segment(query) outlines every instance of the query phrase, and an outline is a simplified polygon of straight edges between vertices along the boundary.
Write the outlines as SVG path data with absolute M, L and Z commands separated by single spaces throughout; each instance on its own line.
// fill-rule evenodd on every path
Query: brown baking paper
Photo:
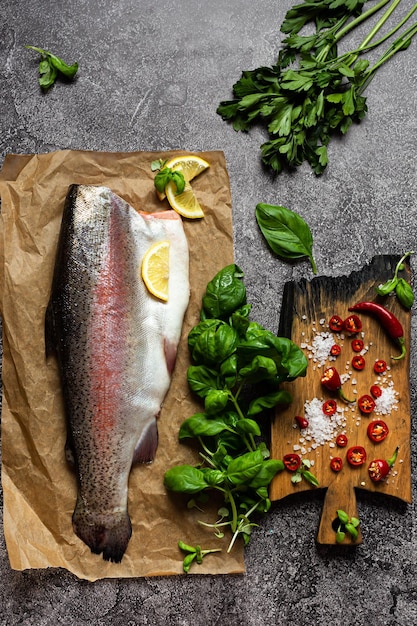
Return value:
M 3 321 L 3 350 L 2 481 L 4 493 L 4 529 L 11 568 L 18 570 L 32 568 L 63 567 L 84 579 L 172 575 L 182 573 L 182 555 L 177 546 L 178 539 L 205 548 L 222 548 L 222 552 L 206 556 L 202 565 L 193 565 L 190 573 L 207 574 L 240 573 L 244 571 L 243 548 L 237 544 L 230 555 L 226 553 L 230 537 L 219 540 L 212 531 L 198 524 L 196 520 L 215 521 L 217 506 L 204 511 L 187 510 L 184 497 L 167 493 L 163 485 L 164 471 L 177 464 L 197 462 L 197 452 L 177 441 L 180 423 L 201 408 L 188 389 L 185 373 L 189 363 L 186 335 L 198 321 L 201 299 L 208 281 L 223 267 L 233 261 L 233 242 L 231 200 L 225 158 L 221 151 L 201 153 L 211 167 L 194 180 L 193 188 L 206 214 L 205 219 L 183 221 L 190 248 L 191 298 L 185 319 L 174 376 L 159 419 L 159 447 L 153 464 L 134 466 L 129 481 L 129 510 L 134 531 L 121 564 L 113 564 L 92 553 L 74 534 L 71 521 L 76 495 L 76 481 L 64 458 L 66 430 L 56 359 L 45 360 L 44 318 L 50 290 L 58 236 L 65 197 L 71 183 L 106 185 L 137 209 L 151 211 L 169 208 L 166 200 L 161 203 L 155 193 L 151 163 L 154 159 L 170 157 L 181 152 L 157 153 L 100 153 L 84 151 L 60 151 L 40 155 L 7 155 L 0 176 L 0 194 L 2 203 L 0 260 L 1 266 L 0 292 Z

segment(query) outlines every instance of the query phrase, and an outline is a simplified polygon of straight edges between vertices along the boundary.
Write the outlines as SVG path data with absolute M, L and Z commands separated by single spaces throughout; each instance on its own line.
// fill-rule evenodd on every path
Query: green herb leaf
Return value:
M 410 284 L 403 278 L 399 278 L 395 290 L 396 295 L 399 301 L 405 308 L 410 309 L 414 302 L 414 293 L 412 288 Z
M 228 424 L 224 418 L 220 416 L 216 417 L 209 417 L 204 413 L 197 413 L 187 419 L 181 424 L 179 432 L 179 439 L 182 440 L 186 438 L 203 436 L 212 437 L 229 428 Z
M 59 73 L 69 79 L 73 79 L 78 71 L 78 63 L 76 62 L 71 65 L 66 64 L 61 58 L 44 49 L 33 46 L 27 45 L 25 47 L 39 53 L 41 56 L 41 60 L 39 66 L 39 75 L 40 73 L 39 83 L 42 88 L 47 89 L 54 84 Z
M 383 296 L 389 295 L 390 293 L 394 291 L 396 287 L 398 282 L 398 278 L 397 277 L 393 277 L 393 278 L 378 286 L 376 288 L 378 295 Z
M 189 465 L 180 465 L 172 468 L 165 472 L 164 479 L 164 486 L 171 491 L 193 494 L 205 489 L 209 486 L 206 481 L 202 471 Z
M 246 289 L 242 281 L 243 274 L 241 269 L 236 264 L 231 264 L 222 269 L 208 284 L 202 301 L 204 309 L 208 317 L 222 319 L 226 318 L 246 303 Z
M 257 474 L 259 472 L 264 461 L 261 451 L 257 450 L 255 451 L 244 454 L 232 460 L 229 464 L 226 474 L 229 481 L 235 485 L 240 485 L 252 480 Z
M 278 405 L 288 406 L 292 401 L 292 397 L 290 393 L 286 391 L 282 390 L 278 390 L 268 394 L 252 400 L 250 404 L 247 412 L 248 416 L 252 416 L 257 415 L 261 413 L 267 409 L 270 409 Z
M 346 525 L 349 521 L 349 517 L 347 513 L 345 511 L 341 510 L 337 510 L 337 514 L 338 518 L 342 524 Z
M 268 244 L 275 254 L 285 259 L 292 260 L 307 257 L 310 259 L 313 271 L 316 275 L 317 269 L 312 253 L 313 241 L 311 230 L 305 221 L 296 213 L 282 206 L 278 206 L 260 203 L 256 207 L 256 218 L 259 226 Z

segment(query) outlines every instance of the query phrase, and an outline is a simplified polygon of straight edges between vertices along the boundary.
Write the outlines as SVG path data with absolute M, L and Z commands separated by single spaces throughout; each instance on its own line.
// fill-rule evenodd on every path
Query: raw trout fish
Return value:
M 105 560 L 120 562 L 131 537 L 131 524 L 127 509 L 128 479 L 133 462 L 152 462 L 157 448 L 157 418 L 169 387 L 184 316 L 189 300 L 188 247 L 181 219 L 174 211 L 151 213 L 138 212 L 108 188 L 101 186 L 71 185 L 67 194 L 61 226 L 51 294 L 47 310 L 45 335 L 47 356 L 54 351 L 59 365 L 67 423 L 66 456 L 78 475 L 78 495 L 73 517 L 74 532 L 97 554 L 102 554 Z M 149 246 L 164 239 L 170 242 L 168 302 L 157 300 L 147 290 L 141 277 L 141 261 Z

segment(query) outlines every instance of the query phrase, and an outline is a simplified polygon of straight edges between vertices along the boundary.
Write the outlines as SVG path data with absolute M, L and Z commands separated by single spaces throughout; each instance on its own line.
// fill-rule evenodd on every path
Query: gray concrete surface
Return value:
M 215 113 L 218 102 L 231 96 L 231 87 L 243 70 L 273 63 L 280 40 L 279 27 L 291 0 L 177 2 L 142 0 L 67 0 L 64 4 L 45 0 L 2 0 L 0 15 L 0 141 L 1 161 L 7 153 L 33 153 L 65 148 L 103 150 L 221 149 L 226 153 L 232 193 L 236 260 L 244 270 L 254 319 L 276 331 L 283 286 L 286 280 L 312 276 L 307 262 L 291 266 L 274 258 L 266 247 L 254 219 L 254 207 L 260 201 L 286 205 L 301 214 L 309 223 L 314 234 L 314 251 L 320 274 L 337 276 L 359 269 L 376 254 L 399 253 L 417 248 L 415 229 L 417 213 L 416 140 L 417 122 L 417 43 L 383 67 L 367 91 L 369 111 L 366 121 L 329 147 L 330 167 L 320 179 L 306 167 L 274 179 L 260 166 L 259 145 L 265 139 L 259 129 L 246 136 L 234 132 Z M 316 547 L 315 536 L 323 499 L 319 494 L 278 504 L 262 522 L 246 552 L 246 574 L 242 576 L 201 576 L 99 581 L 91 585 L 59 570 L 14 572 L 9 567 L 3 533 L 0 540 L 0 623 L 9 626 L 76 626 L 189 625 L 320 625 L 393 626 L 417 624 L 416 542 L 416 498 L 415 487 L 417 452 L 416 425 L 412 433 L 414 502 L 410 506 L 360 493 L 358 500 L 364 542 L 355 551 L 347 553 Z M 28 43 L 52 49 L 68 60 L 79 59 L 81 72 L 75 84 L 58 83 L 46 96 L 38 88 L 36 58 L 23 47 Z M 411 366 L 412 413 L 416 412 L 417 396 L 415 314 L 414 309 Z M 401 13 L 413 6 L 413 0 L 403 0 Z

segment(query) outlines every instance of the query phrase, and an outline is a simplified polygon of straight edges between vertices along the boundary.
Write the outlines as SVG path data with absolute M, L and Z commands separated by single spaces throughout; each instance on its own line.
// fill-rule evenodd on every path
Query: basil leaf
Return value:
M 208 415 L 214 415 L 220 412 L 225 408 L 227 404 L 229 399 L 229 395 L 227 391 L 219 390 L 212 390 L 205 396 L 205 410 Z
M 200 470 L 189 465 L 179 465 L 181 466 L 176 466 L 167 471 L 164 476 L 164 486 L 171 491 L 192 494 L 207 488 L 209 486 L 204 477 L 204 473 Z
M 253 479 L 249 482 L 249 487 L 256 489 L 260 487 L 264 487 L 268 486 L 275 475 L 280 471 L 284 470 L 284 463 L 280 460 L 274 460 L 270 459 L 263 462 L 262 466 L 259 471 Z
M 256 421 L 246 418 L 241 418 L 236 424 L 236 429 L 239 433 L 244 434 L 250 434 L 256 436 L 261 436 L 261 431 L 259 425 Z
M 247 413 L 248 416 L 252 416 L 256 415 L 260 413 L 266 409 L 270 409 L 274 407 L 279 404 L 285 405 L 289 405 L 292 401 L 292 397 L 290 393 L 286 391 L 282 390 L 278 390 L 271 393 L 261 397 L 254 399 L 250 404 Z
M 395 289 L 395 292 L 398 299 L 403 306 L 408 309 L 412 309 L 411 308 L 414 302 L 414 293 L 412 288 L 408 282 L 404 279 L 400 278 Z
M 192 352 L 192 356 L 195 362 L 208 365 L 218 365 L 235 351 L 238 341 L 238 335 L 235 329 L 219 321 L 219 325 L 214 325 L 199 335 L 196 341 Z
M 229 316 L 239 308 L 246 303 L 246 289 L 241 279 L 244 276 L 242 271 L 236 264 L 231 264 L 220 270 L 208 284 L 202 300 L 203 308 L 208 317 L 223 319 Z
M 287 260 L 291 260 L 308 257 L 310 260 L 314 274 L 317 274 L 317 268 L 312 254 L 313 240 L 312 234 L 310 229 L 306 222 L 296 213 L 282 206 L 278 206 L 261 203 L 256 206 L 255 214 L 258 224 L 268 244 L 275 254 Z
M 217 373 L 209 368 L 202 365 L 195 366 L 190 366 L 187 371 L 187 380 L 190 387 L 197 395 L 203 398 L 212 390 L 218 388 Z
M 384 283 L 376 287 L 376 291 L 379 295 L 384 296 L 388 295 L 395 290 L 396 287 L 398 282 L 398 278 L 397 277 L 393 277 L 393 278 Z
M 238 485 L 246 483 L 254 478 L 260 470 L 264 460 L 260 450 L 255 450 L 257 451 L 247 453 L 233 459 L 229 464 L 227 468 L 226 475 L 229 481 L 234 485 Z
M 192 437 L 205 436 L 211 437 L 216 435 L 229 427 L 223 418 L 220 417 L 210 418 L 204 413 L 196 413 L 181 424 L 179 432 L 179 440 Z
M 277 367 L 275 361 L 270 358 L 262 356 L 255 356 L 249 365 L 240 369 L 238 374 L 247 382 L 254 383 L 266 380 L 274 379 L 277 375 Z

